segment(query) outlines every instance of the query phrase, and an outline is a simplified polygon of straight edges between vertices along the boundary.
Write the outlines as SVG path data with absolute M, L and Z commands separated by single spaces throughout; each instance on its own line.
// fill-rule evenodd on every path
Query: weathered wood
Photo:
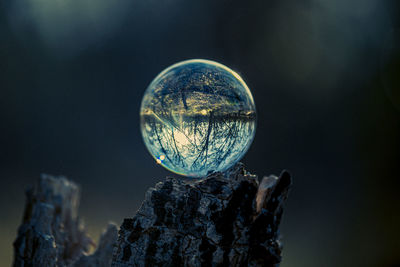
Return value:
M 119 237 L 114 251 L 112 267 L 145 266 L 277 266 L 281 260 L 281 246 L 278 229 L 285 201 L 291 184 L 291 177 L 287 172 L 283 172 L 279 178 L 274 176 L 264 177 L 260 184 L 256 176 L 247 173 L 240 163 L 224 173 L 214 173 L 204 179 L 191 181 L 187 180 L 168 178 L 165 182 L 161 182 L 147 192 L 143 204 L 135 216 L 130 219 L 125 219 L 119 232 Z
M 107 228 L 105 232 L 101 236 L 97 250 L 93 254 L 89 255 L 82 255 L 73 265 L 73 267 L 109 267 L 111 264 L 111 259 L 113 251 L 114 246 L 117 239 L 117 235 L 118 231 L 115 224 L 110 223 Z
M 264 177 L 260 182 L 257 177 L 246 172 L 243 164 L 239 163 L 225 173 L 214 173 L 203 179 L 191 180 L 169 178 L 149 189 L 140 209 L 133 218 L 124 220 L 117 239 L 117 227 L 111 223 L 101 238 L 97 250 L 91 255 L 86 254 L 94 243 L 87 235 L 77 213 L 79 202 L 79 186 L 63 177 L 55 177 L 44 175 L 26 194 L 27 198 L 24 217 L 14 244 L 14 267 L 22 266 L 43 267 L 52 266 L 61 267 L 81 267 L 170 266 L 278 266 L 281 260 L 281 246 L 278 229 L 283 210 L 283 205 L 287 197 L 291 182 L 291 176 L 285 171 L 278 177 L 274 176 Z
M 110 224 L 106 232 L 100 242 L 100 246 L 94 254 L 87 256 L 86 254 L 94 243 L 87 235 L 82 223 L 78 216 L 78 209 L 80 193 L 79 186 L 63 177 L 54 177 L 47 175 L 43 175 L 34 186 L 26 192 L 26 202 L 25 211 L 22 223 L 18 231 L 18 236 L 14 244 L 14 261 L 13 266 L 17 267 L 28 266 L 36 267 L 59 266 L 110 266 L 113 246 L 117 236 L 117 229 L 115 225 Z M 97 264 L 97 259 L 101 259 L 102 264 Z M 87 264 L 82 265 L 83 261 Z

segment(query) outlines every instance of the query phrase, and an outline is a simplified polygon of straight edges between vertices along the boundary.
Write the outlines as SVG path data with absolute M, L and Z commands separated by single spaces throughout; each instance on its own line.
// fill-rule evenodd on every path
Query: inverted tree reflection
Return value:
M 157 162 L 173 171 L 184 175 L 197 177 L 206 175 L 209 171 L 220 171 L 225 170 L 241 158 L 249 146 L 254 136 L 256 115 L 254 103 L 250 91 L 238 75 L 224 66 L 215 62 L 200 60 L 192 60 L 174 65 L 158 75 L 150 85 L 143 98 L 141 112 L 142 133 L 147 147 Z

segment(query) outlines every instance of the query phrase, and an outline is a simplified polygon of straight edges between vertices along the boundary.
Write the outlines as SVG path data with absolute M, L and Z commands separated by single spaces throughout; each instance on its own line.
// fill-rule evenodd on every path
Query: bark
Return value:
M 239 163 L 224 173 L 214 173 L 203 179 L 189 180 L 169 178 L 148 190 L 141 207 L 133 218 L 124 219 L 117 237 L 117 227 L 111 223 L 101 237 L 97 250 L 91 254 L 87 254 L 94 242 L 89 238 L 77 212 L 79 203 L 79 186 L 63 177 L 55 177 L 44 175 L 26 194 L 27 199 L 24 216 L 14 246 L 14 266 L 37 266 L 41 267 L 52 266 L 80 267 L 109 266 L 117 267 L 134 266 L 278 266 L 281 260 L 282 246 L 280 242 L 279 227 L 284 205 L 291 183 L 291 176 L 285 171 L 278 177 L 274 176 L 264 177 L 260 182 L 257 176 L 246 173 L 243 164 Z
M 43 175 L 34 186 L 26 192 L 26 201 L 25 210 L 21 226 L 19 227 L 17 239 L 14 243 L 14 267 L 30 266 L 34 267 L 59 266 L 110 266 L 113 246 L 117 237 L 117 227 L 111 223 L 107 229 L 107 232 L 103 234 L 98 248 L 93 255 L 86 255 L 90 248 L 94 243 L 87 235 L 84 226 L 78 216 L 78 209 L 80 193 L 79 186 L 63 177 L 54 177 L 47 175 Z
M 210 174 L 207 178 L 193 181 L 180 179 L 167 178 L 165 182 L 158 183 L 155 188 L 149 189 L 142 205 L 137 213 L 133 218 L 125 219 L 120 229 L 117 243 L 114 251 L 112 267 L 145 266 L 276 266 L 280 264 L 282 247 L 279 238 L 279 225 L 283 210 L 283 205 L 287 197 L 291 181 L 290 175 L 284 171 L 279 178 L 275 176 L 264 177 L 260 183 L 256 176 L 246 172 L 242 164 L 238 164 L 226 172 Z

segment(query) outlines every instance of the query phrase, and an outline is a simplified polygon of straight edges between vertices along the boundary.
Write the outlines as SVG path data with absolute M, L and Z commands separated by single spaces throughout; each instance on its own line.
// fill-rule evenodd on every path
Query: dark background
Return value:
M 43 173 L 67 175 L 83 187 L 81 213 L 92 235 L 97 237 L 109 219 L 120 225 L 123 217 L 133 216 L 148 188 L 172 173 L 155 164 L 142 142 L 139 125 L 139 107 L 144 90 L 153 78 L 166 67 L 181 60 L 199 58 L 215 60 L 226 65 L 240 73 L 252 91 L 258 110 L 258 125 L 255 140 L 243 160 L 250 172 L 260 175 L 278 174 L 284 169 L 290 170 L 294 177 L 294 186 L 287 204 L 281 228 L 284 245 L 283 266 L 400 266 L 400 198 L 399 194 L 400 120 L 400 2 L 375 0 L 224 0 L 148 0 L 144 1 L 76 0 L 1 0 L 0 5 L 0 244 L 0 266 L 10 266 L 12 259 L 12 243 L 22 216 L 24 201 L 24 189 Z

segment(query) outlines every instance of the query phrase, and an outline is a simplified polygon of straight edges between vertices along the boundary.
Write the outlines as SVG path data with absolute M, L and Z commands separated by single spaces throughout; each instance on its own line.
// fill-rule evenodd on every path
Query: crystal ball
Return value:
M 195 59 L 179 62 L 163 70 L 150 84 L 146 90 L 142 100 L 140 114 L 142 135 L 145 145 L 157 163 L 175 173 L 185 176 L 195 178 L 203 177 L 212 172 L 226 170 L 242 158 L 253 141 L 256 125 L 256 113 L 255 104 L 251 92 L 241 77 L 235 72 L 222 64 L 208 60 Z

